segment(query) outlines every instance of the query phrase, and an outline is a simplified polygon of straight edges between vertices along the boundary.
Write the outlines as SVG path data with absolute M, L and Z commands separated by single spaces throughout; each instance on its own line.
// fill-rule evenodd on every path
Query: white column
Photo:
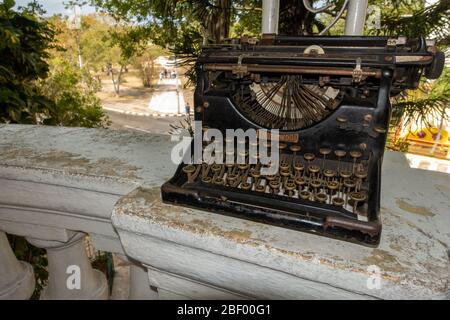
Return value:
M 130 285 L 129 300 L 155 300 L 159 299 L 158 291 L 151 289 L 148 276 L 147 269 L 139 265 L 131 264 L 130 267 Z
M 262 34 L 278 34 L 279 9 L 279 0 L 263 0 L 262 5 Z
M 22 261 L 18 261 L 11 248 L 5 233 L 0 230 L 0 300 L 13 299 L 17 300 L 20 299 L 29 299 L 33 293 L 35 286 L 34 272 L 30 264 Z
M 83 241 L 85 233 L 74 233 L 70 240 L 64 243 L 57 241 L 43 240 L 27 238 L 30 243 L 47 251 L 49 278 L 47 287 L 42 290 L 40 298 L 44 300 L 67 299 L 108 299 L 108 287 L 106 278 L 103 273 L 97 270 L 93 269 L 87 256 Z
M 368 2 L 368 0 L 350 0 L 348 5 L 346 22 L 345 27 L 345 35 L 363 35 L 364 27 L 366 18 L 366 14 Z

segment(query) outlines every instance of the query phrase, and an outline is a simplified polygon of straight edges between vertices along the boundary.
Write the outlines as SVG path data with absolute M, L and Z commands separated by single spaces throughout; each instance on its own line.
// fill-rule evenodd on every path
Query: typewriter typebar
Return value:
M 162 186 L 162 200 L 166 202 L 327 236 L 374 246 L 379 243 L 381 231 L 380 209 L 381 167 L 390 117 L 390 97 L 417 87 L 422 74 L 432 79 L 440 75 L 444 62 L 443 54 L 437 50 L 433 43 L 424 39 L 349 36 L 333 37 L 296 37 L 266 36 L 259 43 L 243 38 L 226 44 L 205 46 L 196 62 L 197 80 L 195 95 L 195 120 L 202 121 L 203 129 L 217 128 L 226 136 L 226 129 L 254 129 L 259 132 L 278 128 L 278 150 L 269 150 L 279 153 L 279 164 L 277 172 L 267 175 L 261 173 L 263 166 L 258 160 L 259 154 L 249 152 L 252 141 L 247 139 L 233 140 L 236 147 L 241 146 L 241 163 L 209 163 L 205 162 L 181 163 L 173 178 Z M 226 157 L 225 151 L 215 157 Z

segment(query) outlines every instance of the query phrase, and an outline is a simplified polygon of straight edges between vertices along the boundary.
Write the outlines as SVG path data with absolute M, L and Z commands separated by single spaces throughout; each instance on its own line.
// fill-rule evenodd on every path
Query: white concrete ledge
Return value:
M 246 298 L 295 299 L 314 298 L 389 299 L 394 298 L 449 299 L 450 250 L 450 182 L 449 175 L 409 168 L 403 154 L 387 152 L 383 169 L 382 191 L 382 213 L 383 229 L 380 247 L 371 248 L 197 210 L 162 204 L 160 197 L 160 185 L 172 176 L 176 167 L 170 160 L 171 141 L 168 136 L 113 130 L 10 125 L 2 125 L 0 129 L 0 230 L 42 240 L 68 242 L 73 232 L 81 231 L 90 234 L 97 249 L 124 254 L 132 261 L 137 261 L 148 269 L 149 290 L 143 287 L 133 292 L 146 292 L 149 297 L 162 299 L 185 298 Z M 367 287 L 373 267 L 380 268 L 380 289 Z M 140 272 L 133 277 L 141 284 L 144 273 Z

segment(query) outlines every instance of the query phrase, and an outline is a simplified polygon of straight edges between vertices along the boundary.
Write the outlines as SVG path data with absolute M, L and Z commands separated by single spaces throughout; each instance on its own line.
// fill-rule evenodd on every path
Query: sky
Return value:
M 46 15 L 52 16 L 50 15 L 58 14 L 69 15 L 70 11 L 66 10 L 65 7 L 64 2 L 67 2 L 67 0 L 37 0 L 38 4 L 39 2 L 47 12 Z M 81 14 L 86 14 L 95 12 L 95 8 L 90 6 L 84 6 L 81 10 Z M 30 2 L 30 0 L 15 0 L 16 4 L 16 6 L 23 6 Z

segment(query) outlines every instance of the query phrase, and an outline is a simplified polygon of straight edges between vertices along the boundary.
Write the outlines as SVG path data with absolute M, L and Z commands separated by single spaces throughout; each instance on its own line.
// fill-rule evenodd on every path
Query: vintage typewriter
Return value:
M 279 152 L 279 171 L 269 175 L 261 174 L 262 163 L 182 163 L 178 168 L 173 178 L 162 186 L 162 198 L 164 202 L 197 208 L 213 212 L 337 238 L 373 246 L 378 244 L 381 232 L 380 211 L 381 167 L 390 117 L 390 97 L 408 89 L 417 88 L 421 74 L 431 79 L 437 78 L 443 69 L 444 58 L 431 41 L 422 39 L 350 36 L 328 37 L 289 37 L 266 35 L 258 43 L 252 39 L 242 38 L 225 44 L 205 46 L 196 63 L 198 77 L 194 99 L 195 105 L 195 120 L 202 121 L 203 131 L 216 128 L 225 133 L 225 129 L 252 128 L 262 132 L 278 128 L 278 149 L 269 152 Z M 232 142 L 250 148 L 249 141 L 241 140 Z M 243 152 L 247 159 L 259 156 Z

